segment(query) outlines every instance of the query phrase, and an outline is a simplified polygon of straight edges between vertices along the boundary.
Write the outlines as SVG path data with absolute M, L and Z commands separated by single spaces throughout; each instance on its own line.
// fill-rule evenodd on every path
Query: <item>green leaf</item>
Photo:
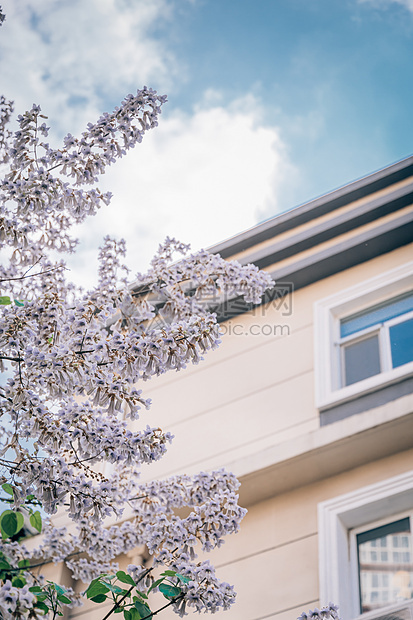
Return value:
M 23 588 L 26 583 L 26 580 L 22 577 L 17 576 L 12 579 L 12 585 L 15 587 L 19 588 Z
M 162 573 L 161 574 L 161 575 L 166 576 L 171 576 L 173 577 L 177 575 L 176 571 L 171 570 L 167 570 Z
M 12 568 L 11 566 L 6 559 L 2 558 L 4 559 L 0 559 L 0 570 L 8 570 Z
M 9 483 L 6 483 L 2 484 L 2 489 L 8 494 L 12 496 L 13 496 L 13 487 Z
M 0 305 L 9 305 L 11 304 L 11 300 L 9 296 L 0 296 Z
M 62 595 L 65 594 L 66 590 L 65 588 L 58 584 L 50 581 L 48 581 L 56 591 L 57 592 Z
M 116 594 L 120 594 L 126 592 L 124 589 L 118 586 L 112 584 L 105 581 L 102 581 L 102 585 L 103 584 L 112 592 Z
M 17 532 L 18 532 L 23 528 L 24 524 L 24 517 L 22 513 L 18 512 L 14 513 L 16 514 L 18 523 L 17 524 Z
M 124 618 L 126 620 L 132 620 L 132 616 L 131 612 L 125 609 L 123 610 Z
M 46 614 L 49 612 L 49 607 L 45 604 L 42 602 L 38 601 L 35 603 L 35 607 L 41 610 Z
M 30 567 L 30 561 L 27 559 L 23 559 L 18 562 L 18 567 L 22 569 Z
M 39 586 L 31 586 L 33 587 L 29 587 L 29 591 L 33 593 L 37 593 L 42 592 L 42 588 Z
M 148 605 L 138 600 L 134 602 L 134 606 L 139 615 L 136 620 L 141 620 L 139 619 L 144 618 L 147 616 L 151 616 L 152 618 L 152 613 Z M 133 608 L 131 608 L 132 612 Z
M 109 588 L 105 585 L 98 580 L 100 579 L 94 579 L 90 584 L 85 593 L 86 593 L 87 598 L 91 598 L 99 594 L 105 594 L 109 592 Z
M 63 603 L 66 604 L 70 604 L 72 601 L 67 597 L 62 594 L 58 594 L 57 599 L 58 601 Z
M 166 584 L 160 584 L 159 587 L 159 591 L 167 598 L 174 598 L 180 594 L 181 594 L 181 589 L 175 586 L 173 586 Z
M 131 585 L 135 585 L 135 583 L 132 577 L 127 573 L 123 571 L 117 571 L 116 575 L 118 580 L 123 583 Z
M 192 580 L 189 577 L 182 575 L 178 573 L 176 573 L 176 577 L 183 583 L 188 583 Z
M 19 307 L 23 307 L 24 306 L 24 302 L 20 300 L 16 300 L 15 298 L 14 303 L 15 305 Z
M 148 594 L 155 588 L 159 586 L 159 584 L 163 582 L 165 578 L 163 577 L 162 577 L 153 582 L 153 583 L 148 590 Z
M 123 607 L 119 607 L 115 609 L 113 613 L 116 614 L 122 613 L 124 610 L 124 608 Z
M 100 603 L 104 602 L 107 598 L 108 597 L 104 594 L 99 594 L 89 599 L 96 603 Z
M 2 514 L 0 518 L 0 526 L 1 530 L 7 537 L 11 537 L 17 533 L 21 530 L 24 524 L 24 518 L 21 513 L 10 510 L 5 510 Z
M 40 533 L 42 530 L 42 520 L 40 512 L 38 510 L 36 511 L 30 515 L 30 524 Z

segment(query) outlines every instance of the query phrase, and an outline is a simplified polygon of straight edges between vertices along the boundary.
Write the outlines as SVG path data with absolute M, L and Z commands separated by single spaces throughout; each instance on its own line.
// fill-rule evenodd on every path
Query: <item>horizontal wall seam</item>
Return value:
M 221 360 L 217 360 L 214 364 L 214 367 L 244 355 L 248 355 L 253 351 L 269 345 L 274 341 L 269 342 L 262 342 L 256 345 L 244 349 L 240 352 L 233 354 L 229 354 Z M 176 382 L 185 379 L 187 376 L 185 372 L 180 371 L 174 374 L 173 378 L 163 384 L 163 385 L 151 387 L 151 392 L 162 389 L 171 383 L 176 384 Z M 191 374 L 197 374 L 205 371 L 209 368 L 201 363 L 195 368 L 192 364 L 191 367 L 194 368 Z M 301 332 L 303 330 L 314 327 L 311 322 L 294 329 L 294 334 Z M 283 336 L 277 340 L 281 340 L 290 336 Z M 225 342 L 218 346 L 225 348 Z M 244 312 L 238 316 L 245 316 Z M 210 355 L 212 352 L 206 353 L 206 356 Z M 180 373 L 181 373 L 181 376 L 175 376 Z M 254 311 L 250 309 L 248 312 Z M 258 309 L 259 305 L 256 306 Z
M 311 538 L 318 535 L 317 531 L 311 533 L 295 539 L 287 541 L 271 547 L 243 556 L 232 561 L 221 564 L 215 564 L 216 568 L 220 568 L 232 565 L 245 560 L 262 555 L 281 548 L 288 546 L 297 542 Z
M 300 377 L 307 375 L 313 372 L 313 366 L 307 370 L 302 371 L 283 380 L 277 381 L 271 384 L 243 394 L 230 400 L 224 402 L 220 401 L 218 406 L 215 405 L 199 412 L 177 421 L 168 426 L 171 430 L 180 425 L 189 421 L 218 410 L 229 405 L 235 404 L 237 402 L 249 398 L 283 384 L 295 380 Z M 293 428 L 295 424 L 293 425 L 281 430 L 288 430 L 288 428 Z M 297 424 L 303 423 L 301 422 Z
M 273 618 L 282 613 L 288 612 L 298 608 L 308 607 L 309 605 L 313 605 L 314 603 L 318 603 L 319 599 L 315 599 L 313 600 L 301 603 L 299 605 L 295 605 L 292 607 L 286 608 L 279 611 L 276 611 L 270 614 L 251 619 L 252 620 L 265 620 L 269 618 Z
M 206 460 L 228 454 L 228 449 L 220 452 L 198 460 L 190 463 L 185 464 L 185 468 L 195 466 L 205 462 Z M 314 418 L 312 417 L 303 421 L 282 429 L 279 429 L 271 435 L 276 435 L 282 432 L 290 430 L 296 427 L 301 425 L 314 420 Z M 162 473 L 162 477 L 166 477 L 176 475 L 181 472 L 181 467 L 179 467 L 163 474 Z M 249 441 L 239 444 L 232 449 L 235 450 L 251 445 L 251 439 Z M 270 437 L 266 434 L 262 436 L 253 441 L 260 441 L 264 438 Z M 222 466 L 225 467 L 225 464 Z

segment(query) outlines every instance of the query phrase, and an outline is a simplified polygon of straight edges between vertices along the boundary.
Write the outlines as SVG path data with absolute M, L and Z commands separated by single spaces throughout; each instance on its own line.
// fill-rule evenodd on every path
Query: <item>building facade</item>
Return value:
M 333 602 L 339 605 L 343 620 L 380 618 L 413 619 L 413 174 L 413 156 L 272 219 L 210 249 L 228 259 L 254 263 L 273 275 L 276 285 L 260 306 L 248 307 L 236 299 L 208 301 L 220 317 L 223 345 L 216 351 L 210 352 L 202 363 L 178 373 L 169 373 L 152 381 L 145 394 L 153 399 L 151 419 L 176 436 L 165 457 L 147 470 L 150 478 L 224 467 L 234 472 L 241 481 L 240 504 L 249 509 L 239 532 L 209 557 L 224 580 L 234 584 L 238 594 L 237 604 L 223 616 L 227 620 L 293 620 L 303 611 Z M 101 618 L 97 609 L 87 606 L 73 610 L 70 618 Z M 177 617 L 167 610 L 163 618 Z M 124 557 L 125 564 L 135 560 Z
M 164 459 L 151 468 L 151 477 L 225 467 L 234 472 L 241 480 L 240 501 L 249 511 L 239 532 L 210 557 L 224 579 L 236 585 L 238 604 L 223 616 L 229 620 L 294 619 L 304 610 L 333 602 L 339 604 L 343 620 L 364 617 L 413 618 L 413 181 L 413 156 L 272 219 L 210 249 L 230 260 L 253 263 L 271 273 L 277 283 L 262 305 L 251 309 L 234 299 L 215 302 L 223 334 L 221 347 L 207 356 L 204 362 L 180 373 L 160 377 L 151 388 L 154 419 L 177 436 Z

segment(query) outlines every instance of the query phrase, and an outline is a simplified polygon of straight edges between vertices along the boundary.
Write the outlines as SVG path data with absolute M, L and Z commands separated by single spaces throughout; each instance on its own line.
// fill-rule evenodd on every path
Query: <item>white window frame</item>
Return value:
M 401 514 L 413 511 L 413 470 L 395 477 L 356 490 L 320 503 L 318 509 L 319 556 L 320 605 L 326 605 L 329 601 L 339 605 L 341 620 L 352 620 L 358 617 L 362 618 L 370 616 L 372 612 L 360 616 L 359 605 L 358 567 L 355 563 L 354 549 L 352 549 L 353 531 L 356 528 L 368 529 L 379 520 L 397 520 Z
M 315 303 L 314 308 L 315 345 L 315 356 L 316 406 L 321 410 L 330 406 L 351 400 L 359 396 L 396 382 L 405 377 L 413 376 L 413 362 L 394 368 L 389 368 L 378 374 L 347 386 L 341 387 L 342 366 L 340 362 L 340 320 L 351 314 L 361 311 L 413 289 L 413 261 L 328 297 Z
M 352 344 L 365 339 L 370 336 L 377 335 L 379 343 L 379 363 L 383 370 L 377 374 L 382 374 L 393 369 L 392 364 L 391 342 L 390 335 L 390 330 L 393 326 L 404 322 L 413 318 L 413 311 L 409 311 L 380 323 L 378 322 L 371 326 L 357 331 L 347 336 L 339 337 L 337 344 L 340 350 L 340 363 L 341 367 L 340 371 L 341 387 L 343 387 L 345 380 L 344 349 L 347 344 Z

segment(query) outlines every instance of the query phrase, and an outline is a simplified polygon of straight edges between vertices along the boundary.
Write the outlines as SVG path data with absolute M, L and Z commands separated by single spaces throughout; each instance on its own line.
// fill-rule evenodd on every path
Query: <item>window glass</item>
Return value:
M 413 291 L 409 292 L 358 313 L 352 315 L 340 321 L 340 334 L 343 340 L 340 344 L 342 369 L 341 386 L 348 386 L 379 374 L 385 370 L 402 366 L 413 361 L 413 317 L 403 316 L 413 311 Z M 370 328 L 368 333 L 358 335 L 358 331 Z
M 341 337 L 345 337 L 372 326 L 384 322 L 413 310 L 413 291 L 407 293 L 362 311 L 354 314 L 346 318 L 341 321 Z
M 389 328 L 390 339 L 392 360 L 392 367 L 398 367 L 411 361 L 413 361 L 413 318 L 394 325 Z
M 344 384 L 349 385 L 380 373 L 380 358 L 378 334 L 372 336 L 349 344 L 344 347 Z
M 357 534 L 357 543 L 359 578 L 360 596 L 360 608 L 362 613 L 393 603 L 413 598 L 413 574 L 412 551 L 412 540 L 410 524 L 410 520 L 408 517 L 392 523 Z M 387 551 L 382 551 L 379 558 L 373 548 L 379 546 Z M 393 549 L 404 548 L 402 553 Z

